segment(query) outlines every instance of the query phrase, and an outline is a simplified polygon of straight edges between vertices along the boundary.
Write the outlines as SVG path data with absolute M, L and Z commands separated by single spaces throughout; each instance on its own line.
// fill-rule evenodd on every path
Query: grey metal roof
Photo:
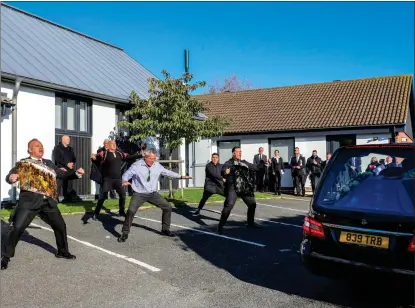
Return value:
M 38 17 L 5 4 L 1 4 L 1 74 L 10 74 L 44 82 L 52 85 L 57 85 L 103 95 L 110 98 L 128 99 L 133 89 L 142 98 L 148 98 L 148 79 L 155 76 L 123 51 L 122 49 Z

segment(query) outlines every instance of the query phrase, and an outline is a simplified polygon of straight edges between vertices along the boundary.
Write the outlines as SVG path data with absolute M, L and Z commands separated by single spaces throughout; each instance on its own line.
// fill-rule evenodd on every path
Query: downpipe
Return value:
M 21 83 L 23 79 L 18 77 L 15 81 L 15 86 L 13 90 L 13 95 L 12 99 L 13 99 L 12 122 L 12 166 L 13 168 L 16 164 L 17 160 L 17 106 L 18 108 L 17 101 L 17 97 L 20 89 Z M 16 183 L 12 185 L 12 205 L 16 205 L 17 195 L 17 185 Z

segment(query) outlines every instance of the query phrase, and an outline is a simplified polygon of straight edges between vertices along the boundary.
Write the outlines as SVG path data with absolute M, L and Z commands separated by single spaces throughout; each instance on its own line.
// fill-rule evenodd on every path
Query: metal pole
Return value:
M 12 114 L 12 167 L 16 166 L 17 158 L 17 98 L 20 87 L 22 80 L 22 78 L 17 78 L 15 82 L 15 86 L 13 92 L 13 102 L 14 104 Z M 12 189 L 12 204 L 15 205 L 16 203 L 17 197 L 17 193 L 16 184 L 13 184 Z
M 181 193 L 181 197 L 182 201 L 184 199 L 184 195 L 183 180 L 179 180 L 180 184 Z M 182 175 L 182 164 L 180 161 L 179 166 L 179 174 Z M 180 158 L 179 158 L 180 160 L 182 159 Z

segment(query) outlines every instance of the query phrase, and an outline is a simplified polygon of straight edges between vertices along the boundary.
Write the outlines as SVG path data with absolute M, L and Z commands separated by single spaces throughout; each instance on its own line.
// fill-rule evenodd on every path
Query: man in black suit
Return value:
M 58 250 L 57 248 L 56 258 L 75 259 L 76 257 L 69 253 L 66 230 L 66 224 L 57 206 L 58 202 L 58 195 L 56 179 L 66 179 L 81 178 L 85 171 L 81 168 L 76 171 L 63 168 L 58 168 L 51 160 L 43 159 L 44 149 L 40 141 L 36 139 L 32 139 L 28 144 L 28 152 L 30 156 L 27 160 L 35 166 L 34 169 L 43 171 L 37 171 L 42 175 L 34 177 L 38 183 L 33 183 L 33 178 L 30 178 L 30 185 L 27 189 L 22 187 L 22 185 L 28 185 L 27 183 L 20 183 L 21 190 L 18 203 L 10 223 L 7 240 L 1 262 L 1 269 L 7 269 L 10 258 L 14 256 L 15 252 L 15 248 L 23 232 L 30 224 L 37 214 L 51 226 L 54 231 Z M 6 178 L 7 183 L 12 184 L 20 180 L 22 173 L 17 167 L 12 168 Z M 52 193 L 48 192 L 49 191 L 38 187 L 47 187 Z M 56 195 L 52 195 L 55 190 Z M 50 178 L 50 182 L 46 181 Z M 54 186 L 47 186 L 50 184 Z
M 274 179 L 274 194 L 277 195 L 281 195 L 281 178 L 284 173 L 284 165 L 283 158 L 279 156 L 279 151 L 275 149 L 275 155 L 271 160 L 271 166 L 272 172 Z
M 321 164 L 322 162 L 320 157 L 318 157 L 317 152 L 318 151 L 314 150 L 313 149 L 312 156 L 307 159 L 306 167 L 307 171 L 307 172 L 310 176 L 311 185 L 313 194 L 320 178 L 322 172 L 321 168 Z
M 76 162 L 76 156 L 73 149 L 70 145 L 70 137 L 66 135 L 61 137 L 61 142 L 57 145 L 55 147 L 53 151 L 53 155 L 55 164 L 58 168 L 63 168 L 68 171 L 73 169 Z M 61 203 L 64 203 L 74 201 L 81 201 L 79 197 L 72 201 L 72 196 L 68 196 L 68 188 L 69 180 L 67 179 L 57 180 L 58 184 L 59 193 L 62 188 L 62 195 L 64 198 Z
M 321 172 L 323 172 L 332 155 L 331 151 L 330 153 L 329 151 L 326 155 L 326 161 L 323 161 L 321 164 Z
M 222 168 L 222 164 L 219 163 L 219 156 L 217 153 L 213 153 L 211 158 L 211 162 L 206 165 L 205 172 L 205 182 L 203 195 L 200 201 L 198 208 L 194 213 L 195 216 L 198 216 L 203 208 L 207 200 L 214 194 L 224 195 L 224 180 L 221 173 Z
M 254 157 L 254 164 L 257 165 L 258 169 L 256 173 L 257 190 L 261 192 L 265 191 L 264 190 L 264 178 L 266 170 L 266 168 L 267 156 L 263 154 L 264 149 L 262 148 L 264 147 L 260 147 L 259 150 L 258 155 L 257 153 Z
M 226 179 L 225 184 L 225 200 L 218 228 L 218 233 L 223 235 L 223 228 L 236 202 L 238 197 L 240 197 L 248 207 L 247 216 L 247 227 L 254 228 L 258 227 L 254 222 L 256 203 L 254 193 L 254 185 L 253 178 L 247 175 L 243 177 L 237 177 L 237 169 L 243 169 L 249 172 L 251 171 L 256 172 L 258 169 L 257 165 L 249 163 L 245 160 L 241 160 L 241 151 L 240 147 L 234 147 L 232 150 L 232 158 L 222 165 L 222 176 Z M 243 186 L 245 192 L 237 192 L 239 186 Z
M 294 194 L 305 196 L 305 191 L 306 169 L 306 162 L 305 158 L 301 153 L 300 155 L 300 150 L 297 146 L 295 149 L 295 154 L 291 157 L 290 162 L 290 166 L 292 170 L 292 174 L 293 182 L 295 188 L 294 190 Z

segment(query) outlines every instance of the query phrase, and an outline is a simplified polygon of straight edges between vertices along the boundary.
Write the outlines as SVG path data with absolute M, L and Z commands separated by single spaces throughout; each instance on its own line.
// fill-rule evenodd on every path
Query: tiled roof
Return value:
M 201 101 L 205 102 L 208 109 L 207 116 L 220 115 L 231 119 L 232 123 L 227 129 L 225 133 L 245 133 L 339 128 L 405 124 L 412 85 L 412 75 L 407 75 L 392 76 L 343 81 L 260 89 L 216 94 L 199 95 L 197 96 Z
M 133 90 L 142 98 L 148 98 L 148 78 L 156 78 L 153 74 L 119 48 L 36 16 L 2 3 L 1 8 L 1 73 L 35 80 L 72 89 L 77 89 L 106 96 L 112 98 L 127 100 Z

